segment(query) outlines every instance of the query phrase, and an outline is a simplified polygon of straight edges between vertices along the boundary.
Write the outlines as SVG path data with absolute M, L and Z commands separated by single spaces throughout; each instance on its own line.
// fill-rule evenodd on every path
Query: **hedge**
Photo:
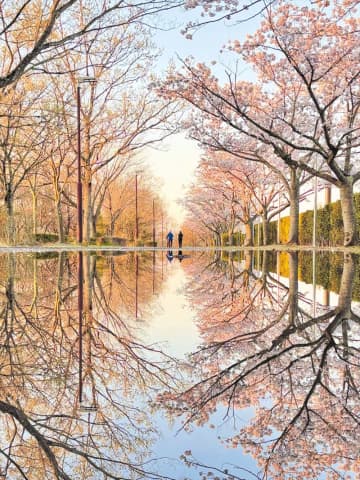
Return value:
M 327 251 L 316 253 L 316 284 L 331 292 L 339 293 L 343 267 L 344 257 L 343 253 L 339 252 L 334 253 Z M 277 273 L 277 260 L 279 256 L 279 273 L 281 277 L 289 278 L 289 255 L 285 252 L 259 251 L 254 253 L 254 266 L 255 270 L 262 270 L 263 255 L 266 254 L 268 272 Z M 299 255 L 298 280 L 311 285 L 313 282 L 313 252 L 300 251 Z M 360 275 L 357 274 L 360 268 L 360 255 L 353 255 L 353 259 L 355 264 L 355 271 L 352 296 L 352 301 L 360 301 Z M 234 251 L 236 252 L 223 251 L 221 257 L 224 265 L 222 266 L 226 269 L 230 257 L 235 261 L 244 261 L 244 251 Z
M 332 245 L 342 245 L 343 241 L 343 225 L 340 200 L 339 200 L 317 210 L 316 243 L 321 246 Z M 311 245 L 313 241 L 313 210 L 309 210 L 299 214 L 299 240 L 301 245 Z M 287 243 L 289 237 L 290 223 L 290 216 L 280 218 L 280 243 Z M 269 223 L 268 228 L 268 244 L 277 244 L 277 229 L 278 221 L 276 220 Z M 254 245 L 263 245 L 263 239 L 262 224 L 259 223 L 254 225 Z M 354 194 L 355 213 L 358 227 L 360 232 L 360 193 Z M 245 236 L 240 231 L 234 234 L 234 245 L 243 245 Z M 228 235 L 223 233 L 224 245 L 228 244 Z
M 244 243 L 245 238 L 245 234 L 241 232 L 234 232 L 232 236 L 233 238 L 232 244 L 235 246 L 243 245 Z M 221 235 L 222 241 L 222 245 L 229 245 L 229 236 L 228 232 L 226 232 Z
M 344 260 L 344 254 L 340 252 L 333 253 L 327 251 L 323 252 L 317 252 L 315 258 L 316 264 L 315 268 L 316 284 L 332 292 L 339 293 Z M 299 261 L 298 280 L 308 284 L 313 284 L 313 252 L 299 251 Z M 267 252 L 270 256 L 268 264 L 269 272 L 277 273 L 277 255 L 279 255 L 280 269 L 280 275 L 287 278 L 289 277 L 289 255 L 285 252 Z M 352 301 L 360 301 L 360 277 L 358 274 L 360 267 L 360 255 L 353 255 L 355 272 L 353 286 Z

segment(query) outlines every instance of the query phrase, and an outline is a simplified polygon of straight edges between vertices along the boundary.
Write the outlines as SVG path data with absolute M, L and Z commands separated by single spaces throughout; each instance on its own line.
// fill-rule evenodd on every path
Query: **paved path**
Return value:
M 72 252 L 83 251 L 122 251 L 126 252 L 137 251 L 167 251 L 169 250 L 176 251 L 180 250 L 185 251 L 209 251 L 215 249 L 212 247 L 183 247 L 180 249 L 177 247 L 168 248 L 164 247 L 131 247 L 109 246 L 85 246 L 63 245 L 30 246 L 23 245 L 19 246 L 0 246 L 0 253 L 9 253 L 45 252 L 49 252 L 53 251 L 57 252 L 66 251 Z
M 256 250 L 279 251 L 319 251 L 344 252 L 360 254 L 360 246 L 346 247 L 319 247 L 313 248 L 312 246 L 280 245 L 257 246 L 251 247 L 237 246 L 215 247 L 187 246 L 180 249 L 176 247 L 169 248 L 165 247 L 142 247 L 106 246 L 96 245 L 86 246 L 62 244 L 53 244 L 51 245 L 36 246 L 32 245 L 8 246 L 4 245 L 0 246 L 0 253 L 20 253 L 43 252 L 60 252 L 65 251 L 69 252 L 88 251 L 112 251 L 117 252 L 121 251 L 125 252 L 138 251 L 166 251 L 170 250 L 195 251 L 213 251 L 217 250 L 232 251 Z

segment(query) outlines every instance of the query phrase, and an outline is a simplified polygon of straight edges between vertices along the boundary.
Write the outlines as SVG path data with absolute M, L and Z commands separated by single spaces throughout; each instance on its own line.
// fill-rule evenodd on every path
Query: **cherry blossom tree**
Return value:
M 257 76 L 256 81 L 241 81 L 236 74 L 229 74 L 226 85 L 222 85 L 206 65 L 195 65 L 189 60 L 184 63 L 184 72 L 172 76 L 164 87 L 165 94 L 174 95 L 186 100 L 203 113 L 209 124 L 214 121 L 214 130 L 208 134 L 209 142 L 213 147 L 224 146 L 222 132 L 227 129 L 236 142 L 239 135 L 244 135 L 269 149 L 278 161 L 288 169 L 291 188 L 290 208 L 293 228 L 289 240 L 298 243 L 298 207 L 299 183 L 303 175 L 317 176 L 339 188 L 340 192 L 344 225 L 344 245 L 356 244 L 357 236 L 352 195 L 354 183 L 358 181 L 360 175 L 353 160 L 357 154 L 356 132 L 358 127 L 358 63 L 355 57 L 358 43 L 357 22 L 352 14 L 353 3 L 347 10 L 347 3 L 337 3 L 331 11 L 322 2 L 310 8 L 298 6 L 288 2 L 277 1 L 276 7 L 266 9 L 265 19 L 258 31 L 242 43 L 233 41 L 231 49 L 252 67 Z M 249 158 L 255 151 L 248 148 Z M 219 125 L 225 125 L 224 129 L 219 129 Z
M 116 29 L 131 24 L 141 25 L 155 15 L 183 5 L 182 1 L 173 0 L 137 1 L 126 2 L 114 0 L 105 3 L 97 0 L 86 1 L 76 0 L 42 0 L 38 2 L 31 0 L 22 0 L 3 3 L 0 10 L 0 18 L 1 22 L 0 35 L 2 42 L 1 50 L 2 62 L 0 76 L 0 88 L 4 88 L 14 82 L 31 69 L 50 71 L 55 73 L 51 67 L 47 66 L 48 62 L 62 56 L 64 46 L 68 51 L 78 48 L 82 37 L 87 36 L 89 41 L 100 32 L 110 29 Z

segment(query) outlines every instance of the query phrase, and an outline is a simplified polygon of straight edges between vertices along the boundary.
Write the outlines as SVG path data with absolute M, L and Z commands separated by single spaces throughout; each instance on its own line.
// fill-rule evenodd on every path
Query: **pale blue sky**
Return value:
M 235 68 L 235 57 L 227 53 L 220 53 L 221 49 L 232 39 L 243 39 L 247 33 L 253 31 L 259 19 L 245 24 L 226 26 L 224 22 L 220 22 L 204 26 L 195 33 L 192 40 L 188 40 L 180 32 L 188 19 L 194 18 L 194 12 L 187 12 L 184 16 L 171 14 L 163 17 L 160 23 L 164 30 L 157 30 L 154 34 L 154 40 L 162 50 L 162 54 L 158 62 L 157 75 L 164 75 L 170 62 L 179 63 L 178 57 L 183 58 L 193 56 L 198 62 L 206 62 L 217 61 L 213 68 L 220 79 L 225 70 Z M 150 165 L 155 175 L 161 178 L 163 182 L 163 194 L 169 206 L 168 212 L 174 219 L 173 228 L 178 228 L 184 219 L 184 210 L 177 205 L 177 199 L 182 197 L 193 179 L 193 175 L 201 154 L 201 150 L 194 141 L 185 139 L 185 135 L 177 135 L 166 140 L 160 151 L 154 150 L 148 150 L 144 156 Z M 250 68 L 245 66 L 237 67 L 242 76 L 248 79 L 252 76 Z

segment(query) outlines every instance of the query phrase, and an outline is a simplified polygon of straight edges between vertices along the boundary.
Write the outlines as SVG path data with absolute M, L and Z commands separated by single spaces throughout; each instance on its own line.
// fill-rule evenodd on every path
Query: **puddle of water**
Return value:
M 171 255 L 166 252 L 70 253 L 5 254 L 0 256 L 1 366 L 2 393 L 0 398 L 1 446 L 3 453 L 0 466 L 4 478 L 98 478 L 102 477 L 195 479 L 211 473 L 225 479 L 285 478 L 336 478 L 337 473 L 355 478 L 358 466 L 359 358 L 360 282 L 358 272 L 359 258 L 355 255 L 305 252 L 298 253 L 256 252 L 189 252 L 179 256 L 176 250 Z

